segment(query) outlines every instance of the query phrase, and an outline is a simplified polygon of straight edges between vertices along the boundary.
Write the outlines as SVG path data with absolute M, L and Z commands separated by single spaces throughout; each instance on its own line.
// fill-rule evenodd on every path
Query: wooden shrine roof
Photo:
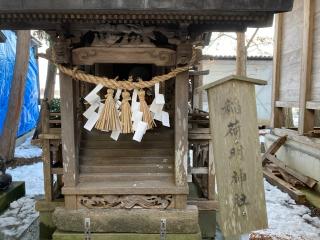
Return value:
M 294 0 L 195 0 L 129 0 L 125 1 L 119 0 L 111 0 L 107 1 L 99 0 L 92 1 L 82 0 L 0 0 L 0 28 L 25 29 L 54 29 L 60 24 L 78 23 L 83 24 L 112 23 L 145 24 L 172 24 L 181 23 L 203 25 L 209 25 L 212 30 L 233 30 L 237 28 L 244 28 L 249 26 L 256 27 L 268 26 L 272 23 L 273 13 L 290 11 Z

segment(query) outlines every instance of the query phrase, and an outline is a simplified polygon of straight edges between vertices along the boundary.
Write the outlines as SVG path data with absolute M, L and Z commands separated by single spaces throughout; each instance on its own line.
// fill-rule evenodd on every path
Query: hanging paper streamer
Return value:
M 121 105 L 121 103 L 119 99 L 120 99 L 121 94 L 122 90 L 121 89 L 117 89 L 117 91 L 114 98 L 116 105 L 116 109 L 119 109 Z
M 131 107 L 129 102 L 130 98 L 130 93 L 126 91 L 122 93 L 121 113 L 120 115 L 121 125 L 121 132 L 124 133 L 131 133 L 132 131 L 132 116 Z
M 138 95 L 140 103 L 140 110 L 143 114 L 143 121 L 147 123 L 148 126 L 147 129 L 150 129 L 157 125 L 154 123 L 153 117 L 147 104 L 145 100 L 145 92 L 144 90 L 140 90 L 138 93 Z
M 119 130 L 121 129 L 120 123 L 119 114 L 116 108 L 115 102 L 113 98 L 113 96 L 114 90 L 108 88 L 107 92 L 105 104 L 103 111 L 96 124 L 96 128 L 100 130 L 108 132 L 108 131 Z
M 137 127 L 135 133 L 133 137 L 133 141 L 134 140 L 138 142 L 142 142 L 141 141 L 144 135 L 145 134 L 148 127 L 148 124 L 146 122 L 140 121 L 137 125 Z
M 96 94 L 103 88 L 103 85 L 99 84 L 84 98 L 89 104 L 92 104 L 97 101 L 98 98 L 100 101 L 100 97 Z

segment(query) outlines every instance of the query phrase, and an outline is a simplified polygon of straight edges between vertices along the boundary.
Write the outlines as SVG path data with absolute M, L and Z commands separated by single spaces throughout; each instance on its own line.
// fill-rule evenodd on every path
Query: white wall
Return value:
M 258 118 L 260 124 L 265 124 L 269 125 L 271 118 L 271 103 L 272 81 L 272 74 L 273 64 L 272 60 L 248 60 L 247 65 L 247 73 L 248 77 L 250 77 L 265 80 L 269 83 L 265 86 L 256 86 L 256 98 Z M 202 61 L 202 70 L 208 70 L 210 71 L 209 75 L 203 76 L 203 84 L 207 84 L 209 83 L 230 75 L 235 74 L 236 70 L 236 60 L 216 60 L 212 61 Z M 203 102 L 203 110 L 208 111 L 208 105 L 206 93 L 204 91 Z

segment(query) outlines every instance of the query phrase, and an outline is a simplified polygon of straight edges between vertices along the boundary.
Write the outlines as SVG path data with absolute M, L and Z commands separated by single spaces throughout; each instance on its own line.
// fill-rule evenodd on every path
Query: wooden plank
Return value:
M 202 174 L 200 175 L 208 174 L 208 167 L 199 167 L 197 168 L 191 168 L 191 174 Z
M 307 109 L 312 110 L 320 110 L 320 102 L 318 101 L 307 101 L 306 106 Z
M 320 141 L 316 138 L 312 138 L 304 136 L 299 135 L 297 131 L 286 129 L 281 129 L 275 128 L 277 129 L 273 129 L 274 134 L 278 136 L 283 136 L 287 135 L 288 137 L 288 139 L 295 141 L 295 142 L 303 144 L 308 145 L 316 149 L 319 149 L 320 147 Z
M 174 66 L 176 63 L 176 53 L 174 50 L 163 48 L 155 48 L 151 47 L 145 48 L 125 48 L 117 47 L 113 48 L 111 47 L 107 48 L 103 47 L 83 47 L 81 48 L 77 48 L 72 51 L 72 61 L 74 65 L 92 65 L 96 63 L 123 63 L 130 64 L 128 63 L 137 64 L 154 64 L 158 66 Z
M 188 147 L 188 90 L 189 92 L 188 83 L 189 77 L 188 72 L 185 72 L 177 75 L 175 83 L 175 118 L 174 122 L 175 126 L 175 179 L 177 186 L 182 186 L 187 184 L 187 169 Z
M 287 138 L 287 136 L 286 135 L 281 137 L 274 142 L 272 144 L 264 154 L 263 154 L 262 159 L 262 163 L 264 166 L 267 160 L 267 155 L 274 155 L 282 145 L 286 142 Z
M 304 0 L 304 17 L 303 36 L 302 59 L 302 66 L 300 84 L 299 110 L 299 125 L 298 130 L 301 135 L 308 132 L 313 130 L 314 126 L 314 111 L 306 108 L 306 102 L 310 100 L 311 96 L 312 79 L 313 53 L 313 41 L 314 19 L 314 14 L 315 0 Z
M 272 95 L 272 108 L 271 127 L 274 128 L 283 126 L 284 122 L 282 111 L 282 110 L 277 107 L 276 105 L 276 101 L 278 101 L 280 97 L 281 65 L 281 49 L 282 45 L 283 25 L 283 15 L 281 12 L 280 14 L 276 14 L 275 21 L 275 35 L 274 40 L 275 38 L 274 47 L 274 55 L 273 53 L 274 58 L 273 63 L 274 61 L 273 70 L 273 74 Z
M 209 134 L 189 134 L 188 137 L 189 141 L 196 140 L 211 140 L 211 135 Z
M 153 149 L 145 149 L 147 150 L 143 151 L 140 149 L 134 149 L 130 148 L 126 149 L 97 149 L 88 148 L 84 149 L 80 149 L 80 154 L 81 156 L 100 157 L 98 156 L 105 157 L 124 157 L 128 156 L 135 157 L 145 157 L 160 156 L 158 157 L 165 156 L 173 156 L 173 152 L 174 150 L 169 148 L 159 149 L 151 148 Z
M 203 211 L 218 211 L 219 207 L 219 202 L 214 200 L 201 199 L 201 198 L 199 199 L 190 199 L 187 201 L 188 205 L 194 205 L 198 207 L 198 210 Z
M 73 210 L 77 209 L 77 199 L 76 195 L 65 195 L 64 198 L 65 204 L 65 208 L 68 209 Z
M 46 201 L 52 201 L 53 199 L 53 177 L 51 171 L 51 161 L 50 144 L 49 140 L 43 140 L 42 144 L 43 158 L 43 165 L 44 179 L 44 183 L 45 197 Z
M 210 134 L 210 128 L 192 128 L 194 129 L 189 129 L 189 134 Z
M 213 142 L 211 141 L 209 141 L 209 154 L 208 171 L 208 189 L 207 196 L 209 200 L 211 200 L 215 199 L 215 178 L 216 178 L 215 174 L 214 159 L 213 146 Z
M 274 155 L 268 154 L 266 156 L 267 159 L 275 164 L 279 167 L 299 180 L 311 188 L 315 187 L 315 185 L 319 182 L 315 180 L 296 171 L 287 166 L 285 163 L 277 159 Z
M 279 108 L 298 108 L 299 106 L 299 102 L 295 102 L 289 101 L 288 102 L 284 101 L 276 101 L 275 106 Z
M 43 134 L 39 134 L 39 139 L 48 139 L 57 140 L 61 139 L 61 134 L 60 134 L 44 133 Z
M 51 174 L 63 175 L 63 170 L 64 172 L 63 168 L 51 168 Z
M 78 167 L 78 162 L 76 149 L 75 128 L 75 121 L 76 111 L 74 101 L 74 91 L 73 80 L 65 74 L 60 73 L 60 85 L 61 107 L 61 131 L 62 147 L 64 171 L 64 182 L 65 186 L 76 186 L 78 179 L 78 174 L 79 170 Z
M 188 186 L 176 186 L 174 181 L 170 179 L 163 180 L 159 181 L 154 180 L 138 181 L 128 181 L 125 179 L 118 179 L 117 181 L 107 182 L 90 182 L 80 183 L 75 187 L 64 187 L 61 192 L 65 195 L 71 195 L 75 194 L 80 195 L 90 195 L 105 194 L 109 195 L 116 194 L 122 195 L 133 194 L 161 194 L 188 195 Z
M 12 160 L 14 156 L 15 143 L 19 124 L 21 111 L 24 97 L 24 92 L 27 73 L 29 62 L 30 33 L 30 31 L 17 31 L 16 58 L 15 62 L 13 78 L 11 83 L 10 94 L 8 104 L 8 110 L 4 122 L 0 139 L 0 157 L 5 162 Z
M 79 182 L 114 182 L 119 180 L 120 179 L 125 179 L 128 181 L 149 181 L 153 180 L 154 181 L 158 181 L 173 180 L 173 173 L 124 173 L 115 172 L 111 173 L 81 173 L 79 176 Z
M 213 141 L 213 151 L 214 155 L 215 171 L 217 179 L 217 189 L 219 200 L 219 210 L 221 221 L 220 227 L 225 237 L 247 233 L 259 229 L 263 229 L 267 227 L 267 221 L 263 182 L 263 176 L 261 162 L 256 160 L 260 158 L 260 147 L 258 137 L 258 128 L 255 97 L 255 86 L 251 83 L 234 79 L 212 88 L 208 89 L 210 121 L 210 128 L 214 130 L 211 133 Z
M 264 176 L 267 180 L 269 182 L 273 185 L 277 186 L 278 187 L 283 191 L 289 194 L 297 203 L 302 204 L 306 202 L 306 196 L 302 192 L 295 188 L 291 185 L 283 180 L 277 177 L 273 174 L 269 172 L 266 170 L 263 171 Z

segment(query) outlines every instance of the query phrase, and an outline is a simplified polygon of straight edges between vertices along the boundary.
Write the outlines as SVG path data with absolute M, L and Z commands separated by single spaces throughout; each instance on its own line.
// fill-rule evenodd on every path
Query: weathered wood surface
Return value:
M 293 169 L 289 167 L 283 162 L 277 159 L 275 155 L 270 154 L 265 155 L 266 159 L 270 161 L 282 169 L 289 174 L 293 176 L 305 184 L 310 188 L 313 188 L 319 182 L 315 180 L 298 172 Z
M 306 196 L 302 192 L 295 188 L 291 185 L 285 181 L 279 178 L 272 173 L 266 170 L 263 171 L 264 176 L 267 180 L 269 182 L 273 185 L 277 186 L 278 187 L 283 191 L 289 194 L 297 203 L 302 204 L 306 202 Z
M 279 127 L 283 126 L 284 121 L 282 112 L 282 108 L 280 110 L 276 104 L 280 98 L 280 92 L 281 70 L 281 52 L 280 50 L 282 45 L 283 31 L 283 14 L 276 14 L 275 18 L 274 49 L 273 74 L 272 95 L 272 107 L 271 126 L 275 128 L 275 127 Z
M 213 200 L 201 199 L 191 199 L 189 200 L 188 201 L 188 205 L 194 205 L 198 207 L 198 210 L 203 211 L 213 211 L 211 210 L 217 211 L 219 209 L 219 205 L 218 201 Z
M 221 222 L 220 226 L 225 236 L 233 236 L 249 232 L 258 229 L 263 229 L 267 227 L 267 222 L 265 201 L 263 184 L 262 169 L 260 158 L 256 109 L 254 80 L 250 81 L 244 81 L 238 80 L 234 77 L 221 82 L 217 85 L 209 85 L 207 89 L 208 91 L 210 115 L 210 125 L 212 132 L 214 160 L 217 179 L 217 187 Z
M 16 55 L 14 71 L 13 77 L 11 85 L 10 94 L 8 105 L 8 109 L 4 123 L 2 132 L 0 138 L 0 157 L 5 161 L 9 161 L 13 159 L 15 146 L 16 136 L 19 124 L 21 110 L 23 103 L 25 85 L 28 67 L 29 65 L 30 38 L 30 31 L 17 31 L 17 36 Z
M 188 83 L 189 77 L 187 72 L 179 74 L 176 78 L 175 85 L 175 126 L 175 172 L 175 181 L 178 186 L 183 186 L 187 184 L 187 169 L 188 147 L 188 90 L 189 92 Z
M 175 51 L 170 49 L 150 47 L 141 48 L 131 47 L 133 48 L 123 47 L 118 47 L 114 48 L 110 47 L 84 47 L 72 50 L 72 60 L 73 64 L 78 65 L 92 65 L 96 63 L 119 63 L 146 64 L 154 64 L 158 66 L 174 66 L 176 63 L 176 55 Z
M 279 149 L 286 141 L 287 140 L 287 136 L 286 135 L 281 137 L 278 140 L 273 143 L 272 144 L 264 154 L 262 157 L 262 161 L 263 165 L 265 164 L 267 157 L 267 155 L 274 155 Z
M 302 62 L 301 53 L 303 46 L 303 21 L 304 1 L 294 1 L 293 11 L 288 13 L 283 14 L 283 18 L 281 48 L 277 50 L 281 51 L 281 61 L 277 63 L 280 65 L 280 73 L 281 77 L 279 95 L 279 101 L 294 101 L 299 102 L 299 88 L 300 84 L 301 70 Z
M 302 57 L 301 76 L 300 81 L 299 112 L 299 126 L 298 130 L 301 135 L 308 132 L 313 130 L 314 126 L 314 110 L 306 109 L 306 102 L 311 100 L 311 96 L 313 59 L 313 52 L 314 30 L 314 21 L 315 9 L 314 11 L 315 4 L 315 0 L 304 0 L 304 13 L 303 36 Z
M 78 161 L 78 154 L 76 151 L 76 142 L 75 135 L 76 127 L 75 122 L 76 114 L 76 110 L 74 100 L 74 87 L 73 80 L 69 77 L 63 74 L 60 74 L 60 85 L 61 107 L 61 128 L 62 150 L 63 157 L 64 175 L 64 182 L 65 186 L 76 186 L 78 179 L 79 170 Z

